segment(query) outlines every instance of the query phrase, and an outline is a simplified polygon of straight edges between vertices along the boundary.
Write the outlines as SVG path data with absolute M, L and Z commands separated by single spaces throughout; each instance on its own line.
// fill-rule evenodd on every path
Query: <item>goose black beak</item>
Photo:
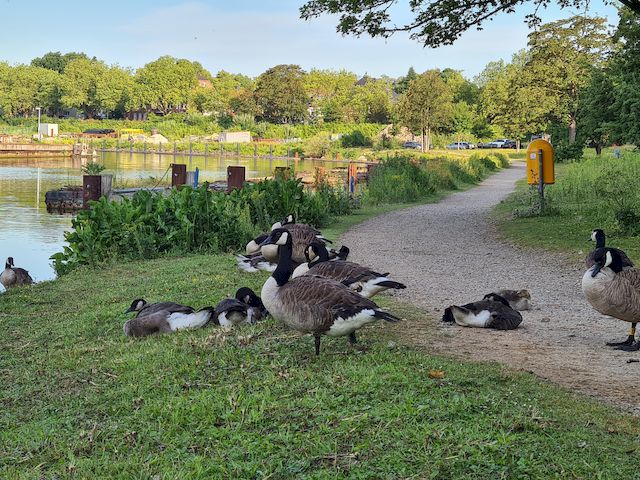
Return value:
M 602 267 L 599 265 L 597 264 L 592 267 L 592 271 L 591 276 L 592 278 L 596 276 L 600 271 Z
M 271 235 L 270 235 L 258 245 L 261 247 L 267 245 L 272 244 L 274 243 Z
M 124 312 L 126 314 L 132 312 L 136 311 L 133 309 L 135 308 L 130 307 Z

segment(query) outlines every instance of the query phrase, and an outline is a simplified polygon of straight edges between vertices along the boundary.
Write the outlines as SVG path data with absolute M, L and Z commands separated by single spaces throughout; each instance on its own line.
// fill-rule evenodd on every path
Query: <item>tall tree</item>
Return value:
M 45 68 L 51 70 L 61 73 L 63 72 L 66 66 L 70 61 L 78 59 L 89 59 L 86 54 L 78 52 L 71 52 L 64 54 L 58 51 L 54 52 L 49 52 L 41 57 L 34 58 L 31 62 L 32 66 Z
M 411 37 L 427 46 L 436 47 L 453 43 L 464 32 L 474 27 L 481 29 L 483 24 L 501 12 L 512 13 L 519 4 L 532 3 L 538 7 L 555 3 L 561 7 L 579 10 L 589 6 L 589 0 L 538 0 L 531 2 L 524 0 L 479 0 L 472 2 L 467 2 L 444 0 L 411 0 L 406 2 L 408 11 L 400 12 L 400 7 L 391 9 L 399 0 L 308 0 L 300 9 L 301 18 L 308 20 L 326 14 L 338 16 L 337 31 L 343 34 L 379 36 L 386 38 L 397 32 L 409 32 Z M 640 15 L 640 0 L 619 0 L 636 14 Z M 533 14 L 527 15 L 527 19 L 530 26 L 541 24 L 537 9 Z
M 412 65 L 408 71 L 406 75 L 403 77 L 398 78 L 394 85 L 394 93 L 401 94 L 406 92 L 408 88 L 409 83 L 417 77 L 417 74 Z
M 328 121 L 340 120 L 342 116 L 342 106 L 344 106 L 355 85 L 357 78 L 355 74 L 344 70 L 339 71 L 327 70 L 313 69 L 304 76 L 304 85 L 305 91 L 309 97 L 311 105 L 314 111 L 316 118 Z
M 617 118 L 616 101 L 617 97 L 613 80 L 605 70 L 596 70 L 591 76 L 591 82 L 584 90 L 581 96 L 578 120 L 580 127 L 580 137 L 583 142 L 595 148 L 597 156 L 601 154 L 602 149 L 613 135 Z
M 260 116 L 265 120 L 277 123 L 293 123 L 302 121 L 306 116 L 309 100 L 304 87 L 304 78 L 305 72 L 297 65 L 278 65 L 269 69 L 258 77 L 254 94 L 256 103 L 261 110 Z
M 398 110 L 401 123 L 414 131 L 420 131 L 422 136 L 422 152 L 429 150 L 432 130 L 442 128 L 450 118 L 452 106 L 453 96 L 450 88 L 443 80 L 439 70 L 429 70 L 420 75 L 410 83 L 407 92 L 401 99 L 398 106 Z
M 131 94 L 132 86 L 131 73 L 116 66 L 110 67 L 101 61 L 80 58 L 71 61 L 66 65 L 61 82 L 61 103 L 68 108 L 76 108 L 82 110 L 88 118 L 93 118 L 100 112 L 110 114 L 115 111 L 123 111 L 125 103 Z
M 18 65 L 12 68 L 6 64 L 0 64 L 0 110 L 6 115 L 13 116 L 17 115 L 30 116 L 35 112 L 36 107 L 40 107 L 46 112 L 54 113 L 58 108 L 60 76 L 57 72 L 42 68 L 25 65 Z
M 199 63 L 183 59 L 179 59 L 169 56 L 164 56 L 145 65 L 135 73 L 135 84 L 131 100 L 128 104 L 129 108 L 148 108 L 166 114 L 174 110 L 185 111 L 198 84 L 198 77 L 202 72 L 202 68 Z
M 594 67 L 601 67 L 611 49 L 611 41 L 607 31 L 606 19 L 575 16 L 570 18 L 546 24 L 529 35 L 529 57 L 524 73 L 526 77 L 523 83 L 531 87 L 540 87 L 548 110 L 549 120 L 567 125 L 569 143 L 574 143 L 576 136 L 580 93 L 589 83 L 590 75 Z

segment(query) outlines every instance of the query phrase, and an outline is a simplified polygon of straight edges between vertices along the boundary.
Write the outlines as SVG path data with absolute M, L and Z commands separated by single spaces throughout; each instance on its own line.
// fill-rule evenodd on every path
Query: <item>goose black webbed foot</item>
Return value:
M 620 347 L 625 347 L 634 345 L 635 341 L 635 340 L 634 336 L 629 335 L 627 339 L 625 341 L 619 342 L 607 342 L 606 344 L 607 346 Z
M 632 343 L 615 347 L 616 350 L 619 350 L 631 352 L 640 350 L 640 342 L 636 341 Z

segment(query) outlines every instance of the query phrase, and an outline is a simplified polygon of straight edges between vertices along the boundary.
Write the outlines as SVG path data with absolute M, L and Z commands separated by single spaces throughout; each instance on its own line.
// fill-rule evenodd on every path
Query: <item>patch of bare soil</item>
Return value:
M 379 271 L 389 271 L 394 279 L 406 283 L 408 289 L 394 292 L 394 297 L 424 309 L 433 316 L 416 325 L 405 325 L 407 342 L 427 349 L 432 352 L 469 360 L 501 362 L 512 368 L 531 372 L 542 378 L 623 408 L 640 415 L 640 391 L 637 387 L 640 363 L 627 363 L 631 359 L 640 359 L 640 353 L 618 351 L 606 346 L 604 342 L 627 338 L 629 324 L 600 314 L 591 308 L 581 292 L 582 265 L 562 255 L 515 246 L 500 238 L 488 217 L 492 207 L 513 190 L 516 181 L 525 175 L 524 165 L 516 165 L 489 178 L 478 187 L 451 195 L 438 203 L 423 205 L 382 215 L 354 227 L 343 236 L 342 242 L 351 248 L 352 260 L 374 267 Z M 509 331 L 460 327 L 439 322 L 442 312 L 450 304 L 462 304 L 481 299 L 484 294 L 500 288 L 519 289 L 527 287 L 531 292 L 534 309 L 523 312 L 524 321 L 518 329 Z

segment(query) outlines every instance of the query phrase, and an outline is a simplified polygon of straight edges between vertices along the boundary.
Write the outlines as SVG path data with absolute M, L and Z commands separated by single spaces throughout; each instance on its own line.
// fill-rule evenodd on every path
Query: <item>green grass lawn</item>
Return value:
M 0 477 L 5 478 L 349 478 L 515 478 L 569 477 L 630 478 L 636 473 L 639 421 L 538 381 L 529 374 L 511 372 L 498 366 L 451 361 L 395 344 L 394 328 L 408 328 L 424 314 L 414 309 L 400 308 L 405 324 L 400 327 L 375 326 L 360 331 L 364 352 L 348 348 L 346 339 L 324 338 L 320 357 L 314 357 L 312 337 L 300 337 L 272 320 L 228 332 L 212 328 L 134 340 L 122 335 L 123 313 L 133 298 L 141 296 L 153 301 L 170 299 L 198 307 L 213 304 L 242 284 L 259 289 L 265 274 L 238 273 L 232 257 L 203 255 L 132 263 L 94 272 L 82 269 L 58 280 L 1 294 L 0 374 L 2 381 L 0 417 Z M 431 378 L 432 369 L 445 372 L 443 379 Z
M 405 319 L 399 325 L 375 325 L 359 331 L 360 349 L 352 349 L 344 338 L 323 338 L 321 356 L 315 357 L 312 337 L 295 334 L 272 319 L 228 332 L 214 327 L 140 339 L 125 338 L 121 328 L 127 316 L 122 313 L 137 296 L 153 302 L 171 300 L 197 307 L 213 305 L 245 284 L 258 292 L 267 275 L 238 272 L 232 256 L 194 255 L 119 264 L 97 271 L 81 268 L 55 281 L 0 293 L 0 478 L 272 478 L 444 478 L 633 478 L 637 471 L 640 423 L 634 418 L 545 383 L 532 376 L 491 364 L 464 363 L 403 346 L 400 340 L 426 313 L 381 296 L 379 303 Z M 333 239 L 354 223 L 400 205 L 366 208 L 323 231 Z

